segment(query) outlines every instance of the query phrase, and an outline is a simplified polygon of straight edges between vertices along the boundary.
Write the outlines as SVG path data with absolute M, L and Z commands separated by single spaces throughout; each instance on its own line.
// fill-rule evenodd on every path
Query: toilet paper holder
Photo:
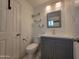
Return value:
M 24 37 L 23 40 L 27 42 L 27 41 Z

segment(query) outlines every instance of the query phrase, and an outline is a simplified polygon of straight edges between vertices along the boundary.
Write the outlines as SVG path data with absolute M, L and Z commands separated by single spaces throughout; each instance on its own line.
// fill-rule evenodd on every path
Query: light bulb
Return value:
M 56 9 L 60 9 L 61 7 L 61 2 L 57 2 L 55 6 Z
M 51 10 L 51 5 L 47 5 L 49 6 L 46 6 L 46 12 L 50 12 Z

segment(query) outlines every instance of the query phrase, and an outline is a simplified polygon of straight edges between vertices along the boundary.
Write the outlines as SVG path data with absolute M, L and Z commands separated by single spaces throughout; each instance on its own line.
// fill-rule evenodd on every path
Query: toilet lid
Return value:
M 34 49 L 38 47 L 38 44 L 37 43 L 33 43 L 29 45 L 25 48 L 28 49 Z

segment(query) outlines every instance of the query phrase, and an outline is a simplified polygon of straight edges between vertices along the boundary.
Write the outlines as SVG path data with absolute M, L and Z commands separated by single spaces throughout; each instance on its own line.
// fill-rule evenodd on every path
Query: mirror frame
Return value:
M 56 11 L 52 12 L 51 12 L 47 14 L 47 28 L 61 28 L 61 10 Z M 59 20 L 55 21 L 54 19 L 54 22 L 59 22 L 59 25 L 57 26 L 50 26 L 52 27 L 48 26 L 48 22 L 50 17 L 52 18 L 55 17 L 59 17 Z

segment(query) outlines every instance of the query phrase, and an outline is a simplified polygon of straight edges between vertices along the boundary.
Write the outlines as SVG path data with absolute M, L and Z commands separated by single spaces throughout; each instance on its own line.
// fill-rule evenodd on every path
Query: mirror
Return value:
M 60 11 L 55 11 L 47 14 L 47 27 L 50 28 L 60 28 L 61 26 L 61 11 L 59 10 Z

